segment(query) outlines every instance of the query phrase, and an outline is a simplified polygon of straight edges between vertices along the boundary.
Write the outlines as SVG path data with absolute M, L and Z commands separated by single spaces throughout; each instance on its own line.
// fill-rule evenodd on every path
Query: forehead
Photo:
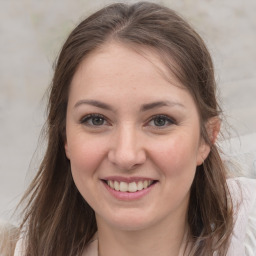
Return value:
M 178 105 L 183 105 L 187 109 L 197 112 L 195 103 L 189 92 L 180 83 L 175 76 L 163 63 L 160 57 L 154 52 L 150 52 L 148 48 L 139 48 L 135 49 L 122 45 L 113 43 L 105 45 L 88 56 L 82 61 L 72 80 L 68 101 L 70 106 L 75 106 L 79 101 L 88 100 L 93 100 L 100 101 L 112 106 L 113 109 L 118 109 L 121 111 L 130 112 L 137 111 L 143 105 L 155 102 L 172 102 Z
M 86 56 L 80 64 L 72 80 L 72 83 L 79 83 L 84 77 L 89 82 L 90 78 L 96 79 L 97 78 L 101 80 L 108 78 L 115 78 L 115 79 L 127 77 L 131 80 L 136 77 L 138 83 L 139 78 L 138 74 L 141 73 L 141 79 L 143 79 L 145 75 L 154 80 L 165 80 L 171 84 L 185 89 L 184 84 L 183 86 L 172 71 L 172 67 L 177 70 L 178 68 L 175 62 L 168 56 L 168 67 L 165 65 L 167 57 L 160 53 L 152 47 L 133 44 L 126 44 L 114 42 L 109 42 L 104 44 Z

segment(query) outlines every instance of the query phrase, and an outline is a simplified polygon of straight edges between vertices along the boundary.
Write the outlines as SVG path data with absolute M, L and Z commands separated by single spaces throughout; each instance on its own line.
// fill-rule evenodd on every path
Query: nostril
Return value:
M 142 164 L 146 161 L 146 157 L 145 153 L 140 150 L 139 151 L 133 150 L 125 150 L 115 149 L 117 150 L 113 150 L 109 151 L 108 156 L 109 161 L 113 164 L 117 166 L 118 166 L 119 169 L 126 170 L 131 170 Z

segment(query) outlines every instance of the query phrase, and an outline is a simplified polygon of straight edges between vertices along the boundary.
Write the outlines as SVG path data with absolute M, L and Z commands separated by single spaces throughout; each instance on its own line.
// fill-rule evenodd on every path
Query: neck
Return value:
M 131 256 L 129 255 L 138 256 L 144 255 L 151 256 L 155 255 L 168 256 L 179 256 L 184 255 L 184 251 L 186 246 L 186 240 L 187 228 L 185 215 L 182 220 L 169 222 L 163 221 L 160 223 L 147 229 L 143 229 L 134 231 L 120 230 L 114 228 L 107 225 L 100 225 L 101 221 L 98 222 L 99 256 Z

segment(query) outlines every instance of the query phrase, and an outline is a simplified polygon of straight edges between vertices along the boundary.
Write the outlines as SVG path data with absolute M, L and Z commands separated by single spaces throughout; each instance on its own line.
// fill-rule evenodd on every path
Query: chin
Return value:
M 150 225 L 149 223 L 145 223 L 145 221 L 141 222 L 136 222 L 136 223 L 131 220 L 127 221 L 119 222 L 113 222 L 112 225 L 114 228 L 119 230 L 126 231 L 138 231 L 146 229 L 149 227 L 150 227 Z
M 111 214 L 112 218 L 107 218 L 109 217 L 105 216 L 105 221 L 108 222 L 108 225 L 116 229 L 126 231 L 135 231 L 142 230 L 148 228 L 153 225 L 154 222 L 152 218 L 147 217 L 144 212 L 140 213 L 140 214 L 136 211 L 130 211 L 126 209 L 124 214 L 123 212 L 123 214 L 119 211 L 120 212 L 113 213 Z

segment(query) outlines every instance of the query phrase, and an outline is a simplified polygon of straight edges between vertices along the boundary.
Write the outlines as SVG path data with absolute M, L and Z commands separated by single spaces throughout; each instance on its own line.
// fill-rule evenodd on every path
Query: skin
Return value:
M 196 169 L 208 155 L 210 148 L 200 137 L 199 116 L 195 102 L 187 90 L 182 87 L 174 76 L 166 68 L 156 54 L 143 47 L 143 55 L 122 44 L 112 42 L 106 44 L 83 60 L 75 74 L 72 81 L 68 102 L 66 126 L 66 142 L 65 146 L 66 154 L 70 160 L 72 174 L 76 185 L 81 194 L 95 211 L 98 228 L 99 252 L 103 256 L 113 255 L 146 255 L 177 255 L 182 252 L 184 244 L 184 237 L 186 230 L 186 215 L 191 185 L 193 181 Z M 146 195 L 136 200 L 120 200 L 112 196 L 106 188 L 102 180 L 111 176 L 126 177 L 142 177 L 152 179 L 157 182 Z M 145 109 L 145 105 L 163 101 L 168 103 Z M 110 109 L 92 103 L 91 100 L 106 104 Z M 99 118 L 90 118 L 89 114 L 101 114 Z M 159 118 L 155 115 L 165 115 Z

